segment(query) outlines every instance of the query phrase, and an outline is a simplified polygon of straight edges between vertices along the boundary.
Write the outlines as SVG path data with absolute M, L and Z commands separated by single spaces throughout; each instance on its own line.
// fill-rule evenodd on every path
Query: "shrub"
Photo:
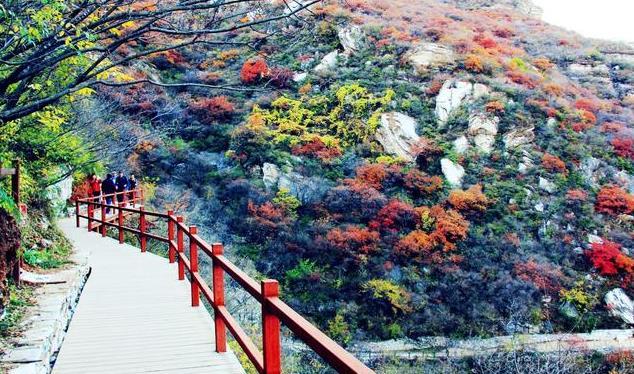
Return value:
M 505 107 L 503 103 L 499 101 L 495 100 L 495 101 L 488 102 L 485 106 L 485 110 L 490 113 L 498 113 L 496 114 L 504 113 L 505 109 Z
M 542 291 L 549 294 L 557 294 L 562 288 L 561 280 L 564 278 L 564 274 L 559 269 L 552 265 L 547 263 L 543 264 L 539 264 L 533 260 L 530 260 L 524 263 L 517 263 L 514 267 L 514 271 L 518 278 L 533 284 Z
M 233 105 L 226 96 L 217 96 L 217 97 L 201 99 L 194 102 L 190 105 L 189 111 L 198 117 L 202 122 L 211 122 L 215 120 L 220 120 L 229 118 L 233 114 L 235 109 Z
M 441 177 L 437 176 L 429 176 L 418 169 L 412 169 L 406 173 L 404 177 L 404 181 L 405 187 L 411 190 L 416 194 L 421 195 L 427 195 L 443 189 L 443 181 Z
M 287 88 L 290 86 L 293 79 L 294 73 L 291 69 L 278 67 L 273 67 L 270 71 L 269 75 L 271 84 L 276 87 L 281 88 Z
M 542 158 L 542 166 L 547 170 L 551 172 L 560 173 L 566 173 L 567 169 L 565 163 L 558 157 L 548 153 L 545 153 Z
M 540 70 L 545 71 L 550 69 L 554 67 L 554 65 L 548 58 L 544 57 L 540 57 L 533 60 L 533 65 Z
M 268 76 L 269 72 L 268 66 L 265 60 L 260 58 L 255 58 L 257 59 L 252 59 L 245 62 L 241 70 L 240 76 L 243 83 L 247 84 L 251 84 L 255 83 Z
M 401 311 L 402 312 L 406 312 L 411 309 L 409 305 L 410 297 L 406 290 L 392 281 L 380 279 L 373 279 L 363 284 L 363 290 L 371 294 L 372 297 L 377 300 L 381 300 L 387 302 L 389 306 L 393 309 L 393 312 Z
M 587 199 L 588 195 L 585 191 L 578 189 L 572 189 L 567 191 L 566 195 L 566 199 L 571 202 L 581 201 L 585 201 Z
M 292 148 L 292 154 L 297 155 L 303 155 L 317 158 L 323 161 L 329 161 L 342 155 L 341 151 L 338 147 L 334 146 L 328 146 L 319 138 L 317 137 L 305 144 L 296 146 Z
M 374 230 L 384 230 L 393 232 L 397 232 L 403 230 L 414 227 L 418 218 L 418 215 L 412 206 L 396 199 L 393 199 L 379 211 L 376 217 L 369 223 L 369 227 Z
M 378 251 L 379 247 L 380 237 L 379 233 L 375 231 L 371 231 L 366 228 L 355 226 L 349 226 L 344 229 L 336 228 L 328 232 L 327 236 L 327 240 L 331 243 L 333 247 L 343 252 L 343 253 L 351 255 L 362 261 L 367 260 L 368 256 Z
M 624 158 L 628 158 L 634 160 L 634 138 L 615 138 L 611 140 L 611 144 L 614 149 L 615 153 L 619 156 Z
M 482 59 L 478 56 L 474 54 L 469 54 L 465 59 L 464 64 L 466 69 L 472 72 L 476 73 L 480 73 L 484 72 L 485 68 Z
M 601 243 L 592 243 L 592 248 L 586 252 L 586 254 L 595 269 L 597 269 L 602 276 L 615 276 L 620 274 L 625 276 L 625 279 L 630 280 L 631 273 L 634 271 L 634 259 L 621 252 L 621 247 L 619 244 L 605 240 Z
M 356 180 L 365 184 L 369 187 L 379 190 L 382 188 L 383 181 L 387 178 L 388 174 L 387 167 L 383 164 L 378 163 L 374 164 L 369 164 L 358 167 L 356 171 Z
M 621 188 L 616 186 L 605 186 L 598 193 L 595 208 L 597 212 L 604 213 L 611 215 L 628 214 L 634 212 L 634 196 L 628 193 Z
M 471 186 L 467 191 L 459 190 L 452 190 L 448 198 L 448 202 L 457 210 L 463 212 L 484 212 L 489 204 L 487 197 L 482 192 L 482 186 L 478 184 Z

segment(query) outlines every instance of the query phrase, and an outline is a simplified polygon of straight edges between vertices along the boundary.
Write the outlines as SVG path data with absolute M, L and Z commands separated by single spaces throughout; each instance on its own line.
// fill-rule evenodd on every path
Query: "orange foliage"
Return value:
M 534 89 L 538 86 L 539 82 L 536 77 L 519 71 L 507 71 L 507 76 L 512 82 L 528 87 L 526 88 Z
M 383 181 L 387 178 L 388 172 L 384 164 L 376 163 L 378 164 L 369 164 L 358 167 L 356 171 L 356 181 L 361 182 L 369 187 L 379 190 L 382 188 Z
M 485 110 L 490 113 L 502 113 L 505 111 L 505 107 L 503 103 L 499 101 L 495 100 L 497 101 L 492 101 L 487 103 L 485 106 Z
M 448 200 L 449 204 L 459 211 L 464 212 L 484 212 L 489 204 L 489 200 L 487 198 L 482 192 L 482 186 L 478 184 L 471 186 L 467 191 L 459 190 L 453 190 L 449 195 Z
M 584 201 L 587 199 L 588 195 L 585 191 L 578 189 L 570 189 L 572 190 L 568 190 L 566 194 L 566 198 L 567 200 L 572 202 L 577 201 Z
M 604 213 L 611 215 L 628 214 L 634 212 L 634 196 L 628 193 L 621 188 L 616 186 L 605 186 L 598 193 L 595 208 L 597 212 Z
M 257 59 L 252 59 L 245 62 L 241 70 L 240 76 L 243 83 L 248 84 L 253 84 L 269 75 L 269 69 L 267 64 L 265 60 L 260 58 L 255 58 Z
M 466 69 L 472 72 L 477 73 L 481 73 L 485 70 L 483 61 L 480 57 L 474 54 L 469 54 L 465 59 L 464 64 Z
M 365 228 L 354 226 L 348 226 L 343 230 L 336 228 L 328 232 L 327 239 L 334 247 L 348 254 L 352 254 L 359 259 L 363 259 L 368 255 L 377 252 L 379 248 L 380 237 L 379 233 Z
M 618 122 L 606 122 L 601 126 L 601 130 L 602 132 L 613 133 L 617 133 L 624 129 L 625 127 L 626 126 L 622 123 Z
M 429 176 L 418 169 L 411 169 L 404 177 L 404 183 L 407 188 L 417 193 L 422 194 L 429 194 L 437 191 L 442 189 L 443 185 L 443 181 L 441 177 L 437 176 Z
M 533 65 L 540 70 L 545 71 L 550 69 L 554 67 L 554 65 L 548 58 L 542 57 L 540 57 L 533 60 Z
M 567 171 L 565 163 L 558 157 L 548 153 L 545 153 L 542 158 L 542 166 L 547 170 L 551 172 L 560 173 L 566 173 Z
M 564 93 L 564 88 L 561 86 L 557 84 L 553 83 L 548 83 L 543 86 L 543 88 L 544 92 L 550 95 L 555 96 L 562 96 Z

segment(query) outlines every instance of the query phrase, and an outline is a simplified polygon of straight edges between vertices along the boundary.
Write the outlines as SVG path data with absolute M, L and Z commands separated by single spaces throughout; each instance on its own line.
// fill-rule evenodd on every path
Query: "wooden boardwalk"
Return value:
M 177 280 L 176 264 L 168 264 L 167 259 L 148 253 L 141 253 L 138 248 L 86 231 L 84 219 L 81 228 L 76 228 L 74 219 L 60 220 L 60 228 L 75 246 L 91 250 L 89 261 L 91 273 L 80 298 L 77 308 L 53 370 L 53 374 L 91 373 L 245 373 L 233 352 L 215 353 L 214 322 L 205 307 L 191 307 L 189 282 Z

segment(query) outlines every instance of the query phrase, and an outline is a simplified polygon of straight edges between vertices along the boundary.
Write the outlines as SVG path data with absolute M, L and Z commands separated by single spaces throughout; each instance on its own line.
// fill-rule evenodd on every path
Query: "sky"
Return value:
M 533 0 L 534 3 L 544 9 L 544 21 L 579 33 L 587 37 L 619 41 L 634 42 L 634 0 Z

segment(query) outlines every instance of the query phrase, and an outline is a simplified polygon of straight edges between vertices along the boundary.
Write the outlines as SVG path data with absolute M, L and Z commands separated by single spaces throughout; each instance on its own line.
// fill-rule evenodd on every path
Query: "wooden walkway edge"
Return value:
M 215 353 L 214 321 L 203 306 L 191 307 L 189 282 L 176 280 L 176 264 L 169 264 L 167 259 L 148 253 L 141 253 L 138 248 L 88 232 L 84 226 L 76 229 L 74 219 L 59 220 L 59 226 L 75 247 L 91 250 L 88 262 L 92 272 L 82 293 L 75 313 L 53 369 L 53 374 L 95 373 L 245 373 L 233 352 Z

